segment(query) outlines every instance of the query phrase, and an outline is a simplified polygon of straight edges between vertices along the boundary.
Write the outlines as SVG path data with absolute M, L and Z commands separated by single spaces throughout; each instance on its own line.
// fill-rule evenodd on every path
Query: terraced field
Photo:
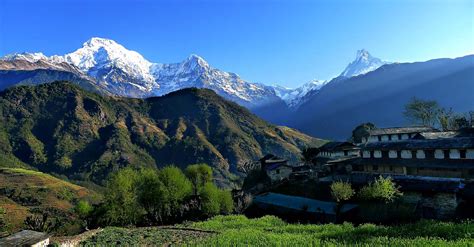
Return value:
M 108 228 L 82 243 L 88 246 L 96 245 L 105 246 L 123 246 L 136 245 L 147 246 L 154 245 L 161 246 L 165 245 L 204 246 L 474 246 L 474 222 L 450 223 L 431 221 L 422 221 L 417 223 L 397 226 L 380 226 L 369 224 L 357 226 L 347 223 L 339 225 L 334 224 L 314 225 L 289 224 L 273 216 L 267 216 L 257 219 L 248 219 L 244 216 L 219 216 L 203 222 L 189 223 L 179 225 L 174 229 L 160 227 L 150 228 Z

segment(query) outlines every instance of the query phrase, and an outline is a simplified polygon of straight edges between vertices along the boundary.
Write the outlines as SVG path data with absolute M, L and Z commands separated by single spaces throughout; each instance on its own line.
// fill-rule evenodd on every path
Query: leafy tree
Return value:
M 26 229 L 43 232 L 47 232 L 50 233 L 56 231 L 61 225 L 60 221 L 56 218 L 51 219 L 50 215 L 47 213 L 43 213 L 42 215 L 34 214 L 26 217 L 24 224 L 26 228 Z
M 107 225 L 130 225 L 136 223 L 141 215 L 142 210 L 137 200 L 136 186 L 139 175 L 138 172 L 130 168 L 125 168 L 111 175 L 107 183 L 104 201 L 105 213 L 104 220 Z
M 220 198 L 220 192 L 218 188 L 213 184 L 211 183 L 206 183 L 202 189 L 201 195 L 202 203 L 202 210 L 205 215 L 210 216 L 216 215 L 220 212 L 221 208 Z
M 190 165 L 186 168 L 185 173 L 188 178 L 191 182 L 193 190 L 193 195 L 196 196 L 198 195 L 200 188 L 201 188 L 206 184 L 212 181 L 212 168 L 210 167 L 206 164 L 193 164 L 195 165 Z
M 366 138 L 370 135 L 369 132 L 370 130 L 375 129 L 376 129 L 376 126 L 372 123 L 369 122 L 358 125 L 352 132 L 351 141 L 355 142 L 356 143 L 360 143 L 362 142 L 362 138 Z
M 191 183 L 181 170 L 178 168 L 173 166 L 169 166 L 162 169 L 158 172 L 159 179 L 163 184 L 166 189 L 166 192 L 165 196 L 166 200 L 166 205 L 164 205 L 163 212 L 167 217 L 176 217 L 181 216 L 182 213 L 180 205 L 186 197 L 190 196 L 192 192 L 192 187 Z
M 0 207 L 0 234 L 1 232 L 6 230 L 6 223 L 4 217 L 5 213 L 6 215 L 6 210 L 4 208 Z
M 167 205 L 168 199 L 168 192 L 164 185 L 159 178 L 157 170 L 149 168 L 150 169 L 144 169 L 140 171 L 139 176 L 137 183 L 137 196 L 139 204 L 142 206 L 146 213 L 146 218 L 151 222 L 162 222 L 166 210 L 165 209 L 171 207 Z
M 374 182 L 367 185 L 361 188 L 359 192 L 359 197 L 368 200 L 376 200 L 383 201 L 386 203 L 391 202 L 398 197 L 402 195 L 397 186 L 390 176 L 386 178 L 379 176 Z
M 80 200 L 75 207 L 75 211 L 84 222 L 86 230 L 88 228 L 89 217 L 93 211 L 93 207 L 89 204 L 89 202 L 85 200 Z
M 405 109 L 404 113 L 405 117 L 414 123 L 418 123 L 427 126 L 435 126 L 441 112 L 441 108 L 436 101 L 418 99 L 418 98 L 414 97 L 409 103 L 405 105 Z
M 341 181 L 335 181 L 337 182 L 333 182 L 330 186 L 331 194 L 333 198 L 336 202 L 335 210 L 336 222 L 339 218 L 339 216 L 342 208 L 345 202 L 349 200 L 355 193 L 350 183 Z
M 234 208 L 234 203 L 231 192 L 226 190 L 221 190 L 220 193 L 220 212 L 224 214 L 229 214 L 233 212 Z

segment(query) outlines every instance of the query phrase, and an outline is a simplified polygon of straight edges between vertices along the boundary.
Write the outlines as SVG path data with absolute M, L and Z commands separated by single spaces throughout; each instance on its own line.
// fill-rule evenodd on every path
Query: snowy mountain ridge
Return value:
M 130 97 L 137 97 L 160 96 L 180 89 L 192 87 L 212 89 L 222 96 L 247 107 L 251 107 L 282 100 L 291 108 L 296 108 L 308 99 L 307 95 L 312 95 L 322 89 L 329 81 L 312 80 L 295 89 L 290 89 L 277 86 L 269 86 L 244 80 L 234 73 L 222 71 L 211 66 L 200 56 L 192 54 L 181 62 L 168 64 L 151 62 L 135 51 L 130 50 L 112 40 L 94 37 L 83 43 L 82 47 L 70 53 L 63 55 L 55 55 L 48 57 L 41 53 L 18 53 L 5 56 L 1 60 L 10 61 L 27 61 L 34 64 L 41 64 L 40 68 L 51 68 L 61 70 L 71 71 L 93 79 L 95 83 L 112 94 Z M 355 61 L 349 64 L 341 76 L 348 77 L 370 72 L 386 63 L 377 58 L 372 57 L 366 50 L 359 50 Z

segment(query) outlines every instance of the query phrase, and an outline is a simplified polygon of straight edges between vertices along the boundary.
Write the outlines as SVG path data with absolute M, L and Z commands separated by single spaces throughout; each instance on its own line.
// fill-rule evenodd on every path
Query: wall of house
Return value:
M 474 159 L 474 149 L 468 149 L 466 152 L 466 158 L 469 159 Z
M 267 174 L 273 182 L 280 181 L 289 177 L 292 172 L 292 170 L 290 167 L 282 166 L 273 170 L 267 171 Z
M 49 238 L 46 239 L 30 246 L 34 247 L 44 247 L 48 246 L 50 242 Z
M 458 203 L 456 193 L 437 193 L 429 195 L 424 195 L 419 192 L 409 191 L 411 192 L 405 192 L 402 197 L 401 200 L 407 203 L 415 204 L 419 206 L 418 213 L 422 216 L 426 216 L 432 212 L 434 213 L 433 217 L 439 219 L 448 219 L 452 218 L 455 214 Z
M 463 170 L 459 169 L 444 169 L 426 168 L 416 168 L 418 169 L 413 169 L 415 170 L 415 174 L 407 174 L 410 175 L 426 176 L 441 177 L 448 177 L 459 178 L 463 177 L 465 172 Z
M 404 175 L 406 174 L 406 170 L 405 167 L 400 166 L 380 165 L 375 166 L 371 165 L 364 165 L 364 169 L 363 170 L 364 172 L 377 173 L 377 174 L 380 173 L 397 174 Z

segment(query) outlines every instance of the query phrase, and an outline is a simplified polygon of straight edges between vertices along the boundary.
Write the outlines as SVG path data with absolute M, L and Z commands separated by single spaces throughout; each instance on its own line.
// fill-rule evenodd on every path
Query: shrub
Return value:
M 207 183 L 211 182 L 212 180 L 212 168 L 210 167 L 206 164 L 193 164 L 195 165 L 191 165 L 186 168 L 185 173 L 188 178 L 192 184 L 193 190 L 193 195 L 197 196 L 199 192 L 199 188 L 201 188 Z
M 336 202 L 343 202 L 349 200 L 354 194 L 355 193 L 350 183 L 341 181 L 336 181 L 338 182 L 333 182 L 330 186 L 332 196 Z
M 397 186 L 390 177 L 385 178 L 380 176 L 372 183 L 370 183 L 362 188 L 359 192 L 359 197 L 366 200 L 377 200 L 387 202 L 385 203 L 391 202 L 398 197 L 402 195 Z

